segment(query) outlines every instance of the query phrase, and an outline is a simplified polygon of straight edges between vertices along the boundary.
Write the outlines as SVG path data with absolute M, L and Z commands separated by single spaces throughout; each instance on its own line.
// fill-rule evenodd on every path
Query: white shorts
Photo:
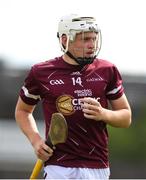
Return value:
M 67 179 L 65 180 L 72 179 L 89 179 L 96 180 L 100 179 L 108 180 L 110 175 L 110 169 L 108 168 L 99 169 L 85 168 L 75 168 L 65 167 L 53 165 L 49 165 L 45 167 L 44 168 L 44 178 L 47 179 L 59 179 Z

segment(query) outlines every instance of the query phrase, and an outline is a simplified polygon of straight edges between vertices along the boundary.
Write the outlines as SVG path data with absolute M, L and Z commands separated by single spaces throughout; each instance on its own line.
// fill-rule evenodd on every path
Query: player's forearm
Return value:
M 110 125 L 116 127 L 122 127 L 124 128 L 129 127 L 130 123 L 131 125 L 131 111 L 130 107 L 125 99 L 125 95 L 117 100 L 112 102 L 112 109 L 114 110 L 110 110 L 102 107 L 100 103 L 96 100 L 92 98 L 85 98 L 81 99 L 82 104 L 82 110 L 84 114 L 84 116 L 88 119 L 92 119 L 97 121 L 101 121 L 101 120 Z
M 118 127 L 125 128 L 129 127 L 131 123 L 131 113 L 130 109 L 122 109 L 113 111 L 113 110 L 104 109 L 105 113 L 104 111 L 104 122 L 105 122 L 110 125 L 114 127 Z
M 26 111 L 21 110 L 17 110 L 15 114 L 16 120 L 17 123 L 23 132 L 27 137 L 31 143 L 33 145 L 36 141 L 37 140 L 41 139 L 40 135 L 39 134 L 38 127 L 37 129 L 36 123 L 32 114 Z

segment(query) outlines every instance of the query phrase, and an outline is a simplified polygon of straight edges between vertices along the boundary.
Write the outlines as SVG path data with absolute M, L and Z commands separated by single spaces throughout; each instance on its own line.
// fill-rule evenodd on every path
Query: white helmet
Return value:
M 58 28 L 58 36 L 59 38 L 64 34 L 68 36 L 69 38 L 69 40 L 73 41 L 75 37 L 76 33 L 82 32 L 93 31 L 98 32 L 101 30 L 98 27 L 97 22 L 96 24 L 96 19 L 93 17 L 80 17 L 80 16 L 76 14 L 72 14 L 67 16 L 62 17 L 59 23 Z
M 74 14 L 73 14 L 66 16 L 62 17 L 59 23 L 58 27 L 58 31 L 57 35 L 59 39 L 60 46 L 62 51 L 67 54 L 67 55 L 73 59 L 80 65 L 82 65 L 91 64 L 96 57 L 100 50 L 101 46 L 101 32 L 96 22 L 96 19 L 93 17 L 84 17 Z M 80 32 L 84 33 L 85 32 L 94 32 L 98 33 L 98 39 L 96 42 L 94 55 L 92 58 L 80 57 L 75 57 L 68 51 L 68 47 L 69 41 L 74 41 L 77 33 L 81 33 Z M 62 42 L 62 35 L 66 35 L 67 39 L 66 45 L 64 46 Z M 97 42 L 98 44 L 100 46 L 97 46 Z

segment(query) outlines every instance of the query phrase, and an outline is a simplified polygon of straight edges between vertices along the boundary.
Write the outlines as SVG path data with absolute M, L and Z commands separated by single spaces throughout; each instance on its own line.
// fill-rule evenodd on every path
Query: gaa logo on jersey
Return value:
M 64 115 L 70 115 L 74 113 L 75 112 L 74 107 L 72 103 L 73 99 L 73 97 L 69 95 L 61 95 L 63 96 L 59 96 L 56 101 L 56 106 L 58 111 Z
M 53 85 L 60 85 L 64 84 L 63 80 L 59 79 L 54 79 L 56 80 L 50 80 L 50 84 Z

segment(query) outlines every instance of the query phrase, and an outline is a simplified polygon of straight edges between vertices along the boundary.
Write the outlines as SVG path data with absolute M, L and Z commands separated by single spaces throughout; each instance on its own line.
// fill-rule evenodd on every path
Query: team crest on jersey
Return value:
M 61 95 L 63 96 L 59 96 L 56 101 L 56 106 L 58 111 L 64 115 L 70 115 L 74 113 L 75 111 L 72 103 L 73 97 L 69 95 Z

